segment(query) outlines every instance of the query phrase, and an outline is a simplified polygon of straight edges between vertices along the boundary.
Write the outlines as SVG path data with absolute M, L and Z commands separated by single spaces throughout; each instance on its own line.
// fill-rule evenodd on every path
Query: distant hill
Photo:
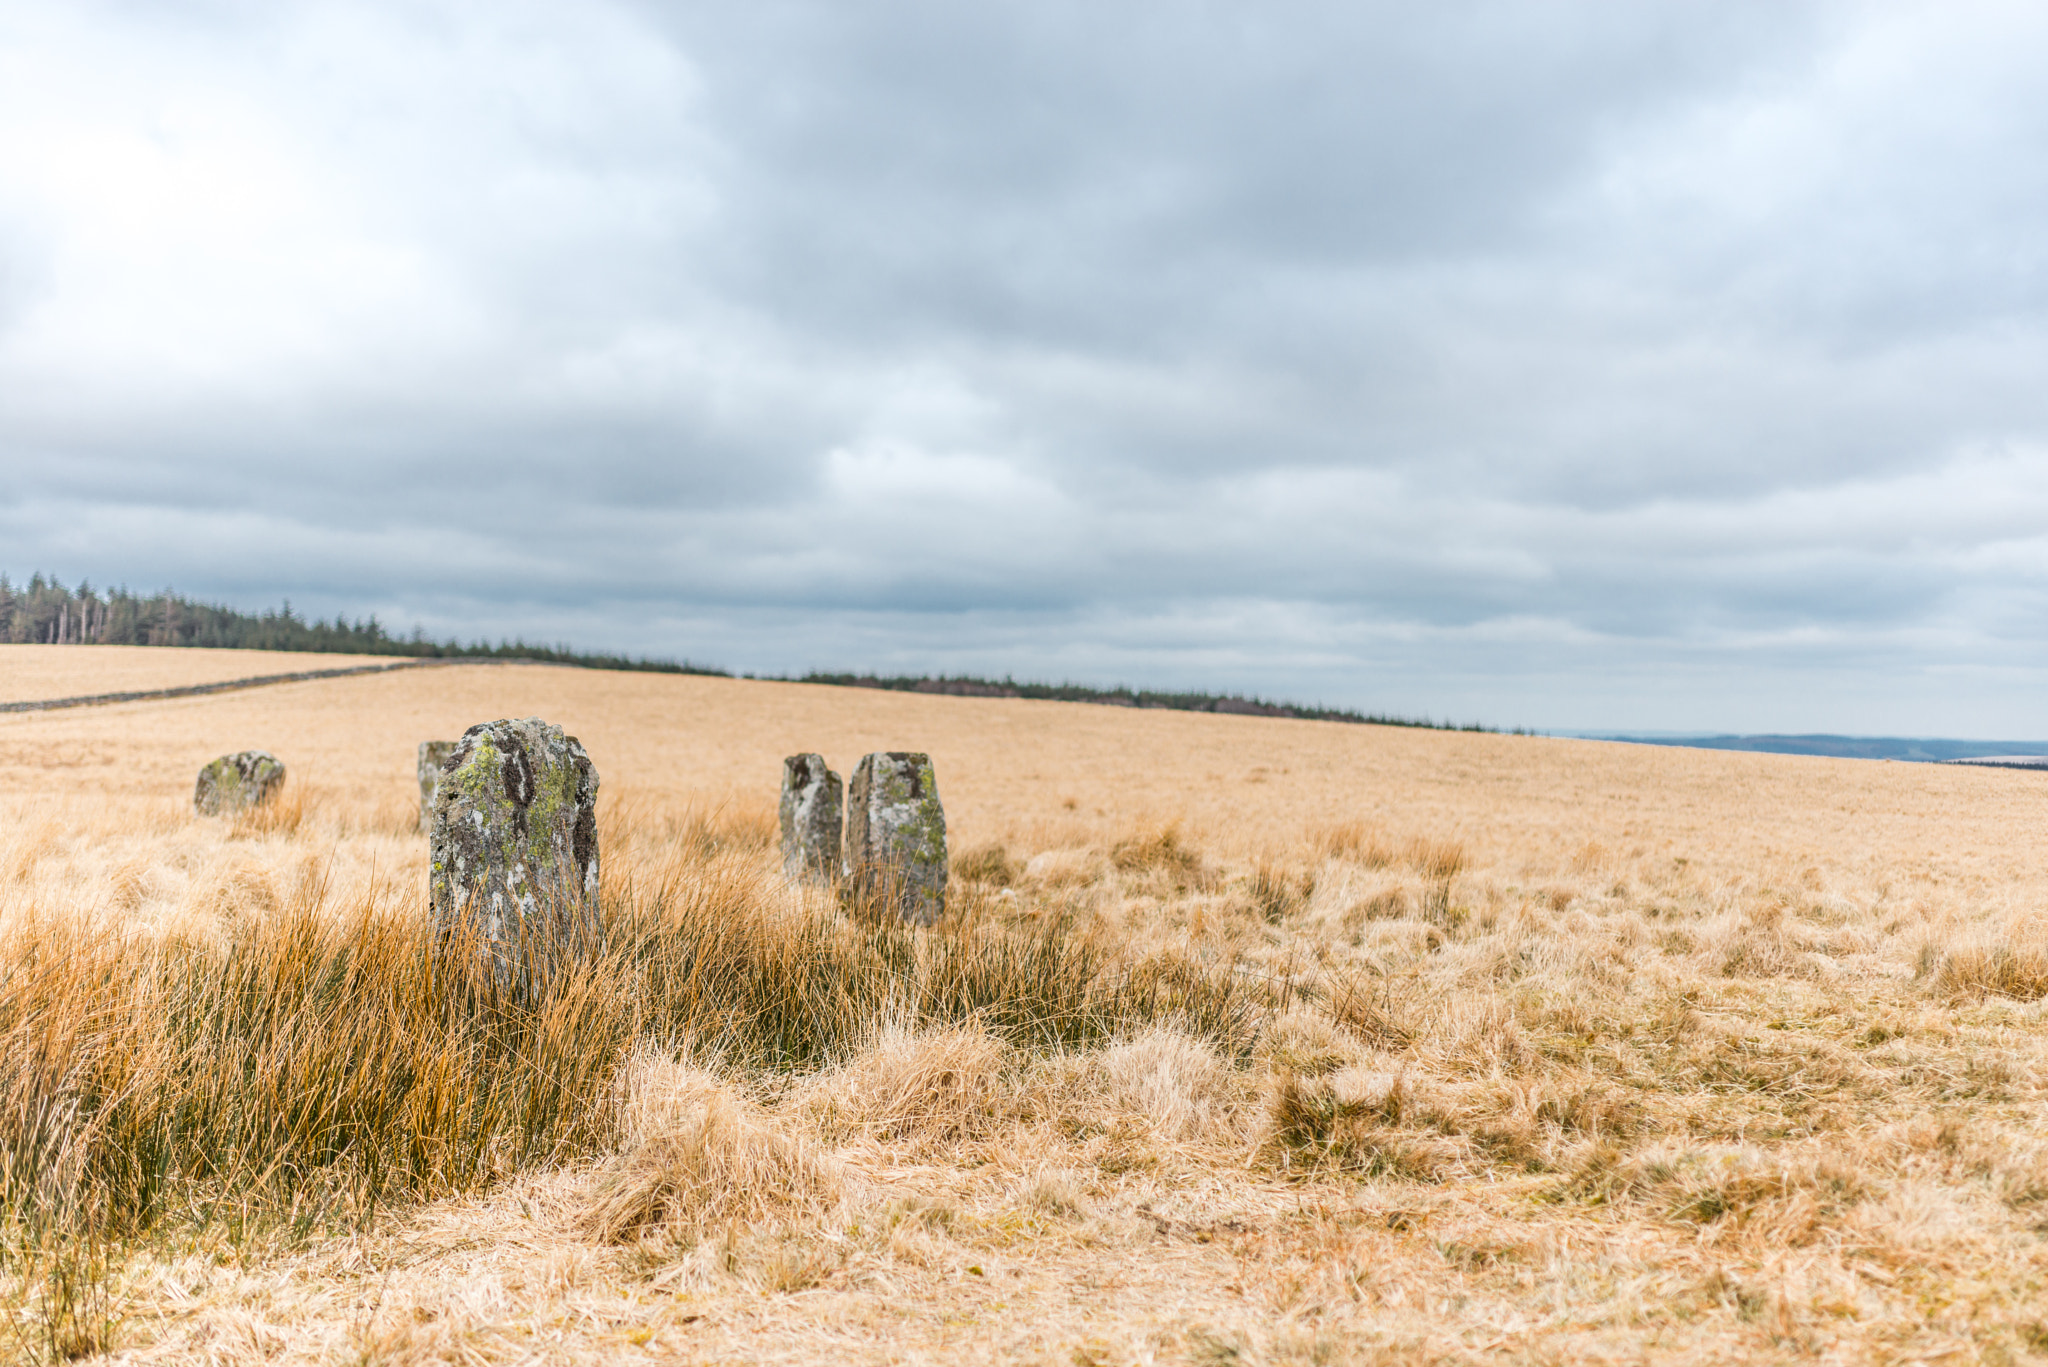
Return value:
M 814 672 L 803 676 L 797 682 L 957 696 L 1022 698 L 1076 702 L 1143 709 L 1193 711 L 1446 730 L 1487 731 L 1493 728 L 1358 712 L 1354 710 L 1315 707 L 1197 691 L 1171 692 L 1072 684 L 1045 684 L 969 677 L 881 676 Z
M 428 640 L 417 628 L 410 636 L 392 634 L 373 616 L 352 622 L 338 615 L 330 622 L 302 617 L 286 601 L 281 609 L 253 613 L 194 600 L 168 589 L 142 596 L 126 589 L 96 590 L 83 581 L 74 589 L 38 573 L 19 586 L 0 573 L 0 642 L 204 647 L 427 658 L 485 658 L 534 661 L 600 669 L 633 670 L 731 677 L 730 670 L 680 661 L 579 650 L 569 645 L 539 646 L 520 640 L 493 643 Z M 1487 731 L 1491 728 L 1195 691 L 1160 691 L 1066 683 L 1048 684 L 968 677 L 900 676 L 815 672 L 797 678 L 749 674 L 749 678 L 945 695 L 1045 699 L 1127 707 L 1305 719 L 1446 730 Z
M 1588 738 L 1643 744 L 1722 750 L 1918 762 L 1991 764 L 1996 767 L 2043 768 L 2031 760 L 2048 761 L 2048 741 L 1974 741 L 1934 738 L 1863 737 L 1827 734 L 1687 735 L 1601 733 Z

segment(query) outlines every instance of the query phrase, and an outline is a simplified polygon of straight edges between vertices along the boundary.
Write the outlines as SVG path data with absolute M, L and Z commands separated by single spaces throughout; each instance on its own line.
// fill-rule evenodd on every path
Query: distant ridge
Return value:
M 1338 709 L 1271 702 L 1256 698 L 1195 691 L 1180 692 L 1139 690 L 1121 686 L 1109 689 L 1070 683 L 1055 684 L 1021 683 L 1007 677 L 999 681 L 969 676 L 886 676 L 814 672 L 790 681 L 817 684 L 956 696 L 1020 698 L 1074 702 L 1152 710 L 1176 710 L 1474 732 L 1495 731 L 1479 724 L 1459 724 Z
M 299 616 L 287 600 L 280 609 L 251 613 L 191 599 L 168 588 L 146 596 L 125 589 L 95 590 L 83 581 L 74 589 L 38 572 L 19 587 L 0 573 L 0 642 L 195 647 L 406 657 L 422 661 L 489 660 L 557 664 L 586 668 L 732 677 L 730 670 L 683 661 L 578 650 L 569 645 L 539 646 L 520 640 L 485 642 L 431 641 L 417 628 L 410 636 L 392 635 L 373 615 L 351 622 L 338 614 L 331 622 Z M 1479 732 L 1498 728 L 1271 701 L 1237 694 L 1032 683 L 961 676 L 882 676 L 854 673 L 812 672 L 800 677 L 749 674 L 746 678 L 958 696 L 1015 697 L 1117 706 Z M 84 705 L 72 700 L 49 700 L 34 706 Z
M 1764 753 L 1939 763 L 1969 763 L 1989 767 L 2048 768 L 2048 742 L 2010 741 L 1972 741 L 1935 738 L 1861 737 L 1829 734 L 1693 735 L 1601 733 L 1586 738 L 1641 744 Z

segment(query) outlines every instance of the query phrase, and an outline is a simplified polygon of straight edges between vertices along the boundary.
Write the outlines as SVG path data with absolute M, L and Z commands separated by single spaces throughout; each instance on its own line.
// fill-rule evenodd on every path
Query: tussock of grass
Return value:
M 2036 948 L 2001 945 L 1986 947 L 1963 947 L 1940 956 L 1932 985 L 1939 994 L 1954 1000 L 1992 996 L 2032 1002 L 2048 996 L 2048 953 Z
M 1187 844 L 1177 826 L 1170 825 L 1116 842 L 1110 850 L 1110 863 L 1119 871 L 1135 874 L 1156 874 L 1161 876 L 1175 889 L 1184 889 L 1199 883 L 1203 875 L 1203 865 L 1199 852 Z
M 1360 1069 L 1315 1079 L 1284 1075 L 1273 1089 L 1270 1128 L 1278 1162 L 1284 1169 L 1339 1170 L 1363 1174 L 1437 1182 L 1454 1173 L 1461 1155 L 1459 1144 L 1434 1131 L 1452 1118 L 1408 1074 L 1375 1072 Z
M 941 1146 L 990 1133 L 1014 1112 L 1011 1050 L 1003 1041 L 972 1025 L 917 1032 L 884 1026 L 870 1046 L 843 1065 L 818 1077 L 809 1088 L 809 1109 L 826 1132 L 838 1138 L 858 1137 L 914 1147 Z
M 1247 890 L 1262 917 L 1270 923 L 1279 923 L 1305 906 L 1315 891 L 1313 874 L 1295 873 L 1269 860 L 1261 860 L 1255 866 L 1247 883 Z
M 0 945 L 0 1047 L 14 1064 L 0 1108 L 19 1115 L 63 1107 L 78 1116 L 65 1184 L 77 1234 L 121 1238 L 168 1221 L 204 1223 L 267 1208 L 294 1222 L 361 1219 L 383 1201 L 419 1199 L 476 1183 L 601 1139 L 606 1128 L 593 1107 L 633 1029 L 632 1015 L 593 968 L 562 978 L 532 1007 L 501 1002 L 435 949 L 421 925 L 366 914 L 332 917 L 303 899 L 262 920 L 239 920 L 223 942 L 141 941 L 109 932 L 68 934 L 47 925 Z
M 1365 1050 L 1360 1041 L 1320 1010 L 1294 1008 L 1276 1016 L 1263 1031 L 1255 1053 L 1256 1061 L 1266 1071 L 1275 1075 L 1293 1074 L 1312 1079 L 1358 1061 Z
M 1180 1029 L 1155 1028 L 1103 1051 L 1094 1065 L 1109 1109 L 1140 1118 L 1155 1136 L 1169 1143 L 1229 1137 L 1231 1103 L 1237 1089 L 1235 1072 L 1208 1041 Z
M 1360 975 L 1343 977 L 1336 982 L 1327 998 L 1327 1012 L 1330 1018 L 1368 1044 L 1396 1050 L 1410 1044 L 1436 1004 L 1428 1000 L 1413 979 L 1394 979 L 1379 975 Z
M 838 1194 L 839 1174 L 800 1140 L 778 1128 L 718 1074 L 643 1050 L 630 1061 L 621 1080 L 620 1154 L 605 1164 L 577 1216 L 580 1226 L 596 1239 L 615 1243 L 656 1233 L 694 1243 L 710 1228 L 739 1222 L 753 1223 L 823 1210 Z
M 1377 828 L 1362 822 L 1344 822 L 1325 828 L 1314 838 L 1313 847 L 1324 858 L 1352 860 L 1368 868 L 1382 868 L 1394 863 L 1398 857 L 1396 849 Z
M 1468 866 L 1468 857 L 1465 847 L 1461 842 L 1419 838 L 1411 842 L 1406 852 L 1407 862 L 1424 877 L 1441 882 L 1455 876 Z
M 951 864 L 952 875 L 964 881 L 981 883 L 1000 888 L 1011 887 L 1023 877 L 1024 869 L 1011 859 L 1006 848 L 998 843 L 976 847 L 955 856 Z
M 1312 838 L 1311 847 L 1322 858 L 1352 862 L 1372 870 L 1404 865 L 1426 878 L 1440 882 L 1455 876 L 1469 866 L 1469 856 L 1463 842 L 1419 836 L 1399 842 L 1375 825 L 1354 821 L 1324 827 Z
M 235 812 L 229 819 L 230 838 L 243 840 L 296 834 L 304 818 L 307 807 L 306 786 L 288 776 L 284 783 L 267 801 Z

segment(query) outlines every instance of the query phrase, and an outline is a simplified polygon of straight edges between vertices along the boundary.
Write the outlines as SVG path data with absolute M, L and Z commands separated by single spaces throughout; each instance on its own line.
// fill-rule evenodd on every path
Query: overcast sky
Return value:
M 0 0 L 0 569 L 362 616 L 464 637 L 509 634 L 763 670 L 949 671 L 1211 689 L 1507 724 L 2048 737 L 2048 7 L 2025 3 L 1083 3 L 114 3 Z

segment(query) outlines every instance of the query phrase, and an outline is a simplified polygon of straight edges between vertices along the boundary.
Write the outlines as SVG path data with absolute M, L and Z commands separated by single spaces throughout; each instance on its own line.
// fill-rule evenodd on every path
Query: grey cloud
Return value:
M 113 578 L 429 626 L 717 659 L 738 668 L 965 669 L 1224 688 L 1534 724 L 1790 727 L 1827 699 L 1883 730 L 2018 724 L 2041 683 L 2048 461 L 2042 214 L 2048 106 L 2034 91 L 2048 23 L 1997 6 L 1269 5 L 634 4 L 9 8 L 15 55 L 0 89 L 0 568 Z

